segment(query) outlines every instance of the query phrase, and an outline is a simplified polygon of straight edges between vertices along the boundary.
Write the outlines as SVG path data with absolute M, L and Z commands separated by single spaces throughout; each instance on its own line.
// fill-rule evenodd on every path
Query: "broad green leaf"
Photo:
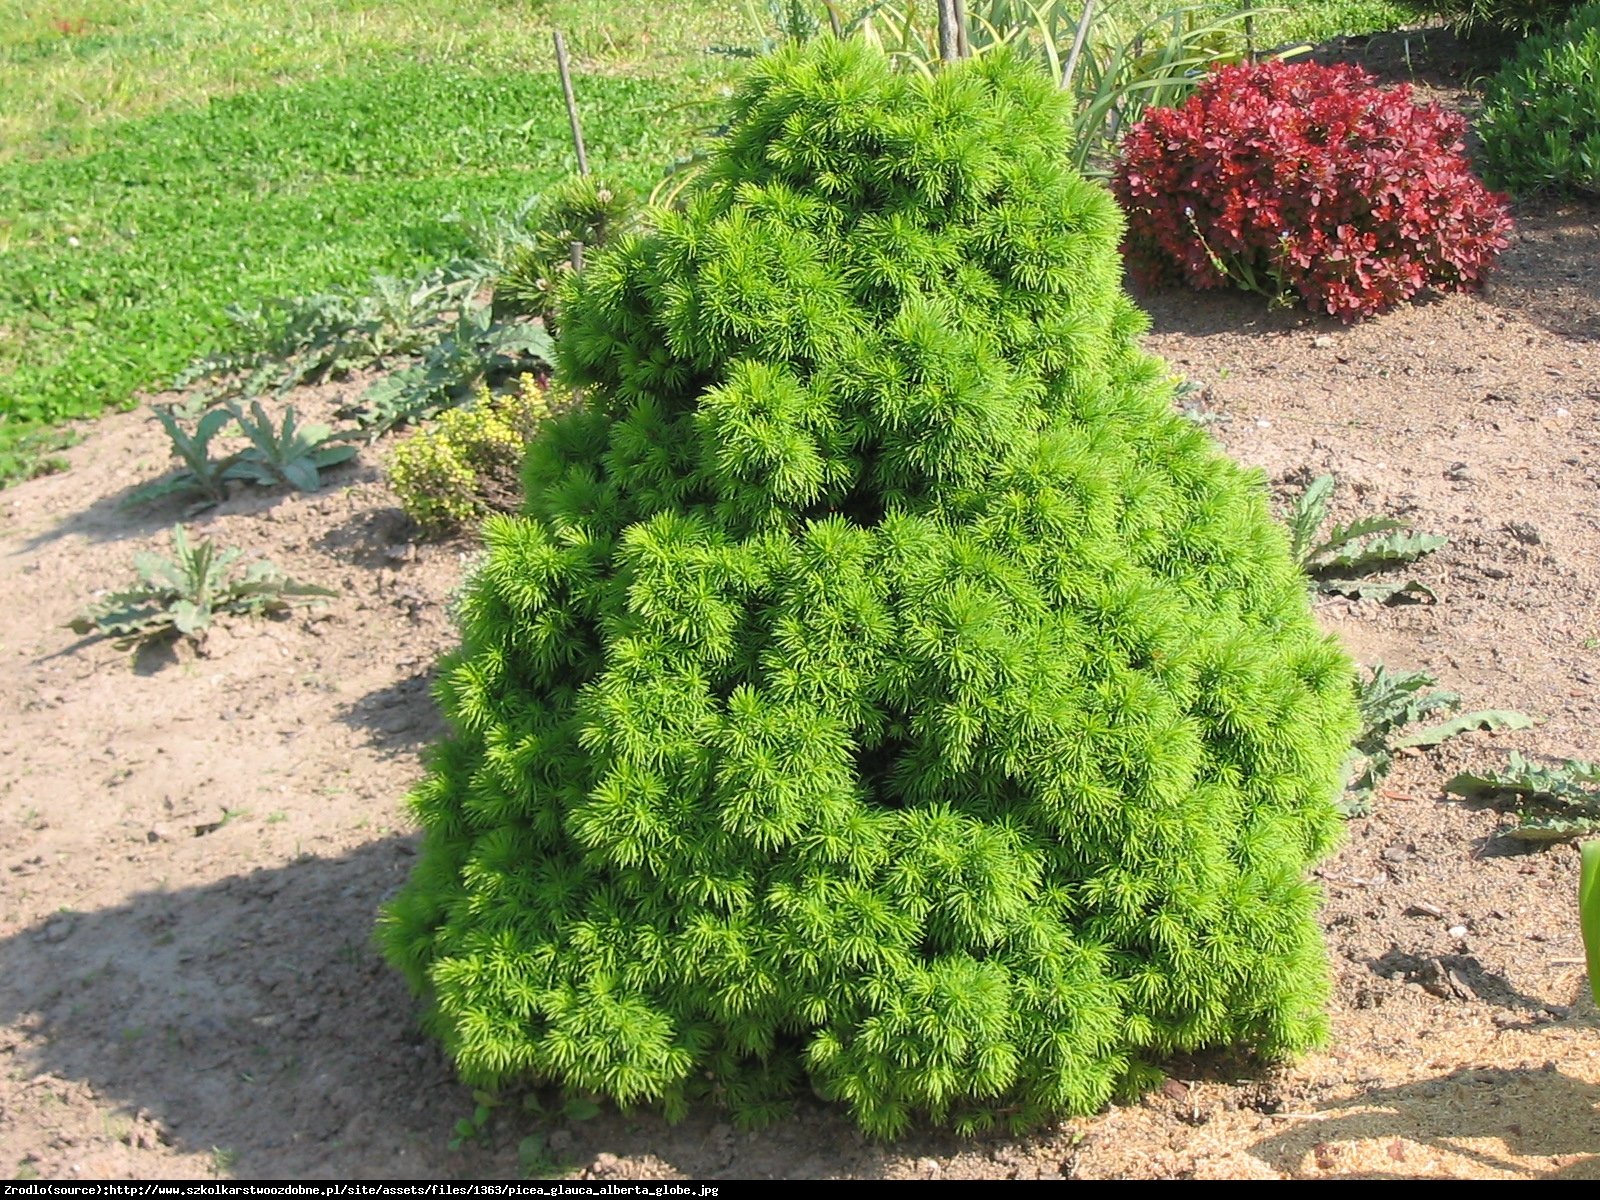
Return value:
M 173 626 L 182 634 L 190 636 L 209 626 L 209 613 L 194 602 L 187 600 L 177 600 L 169 610 Z
M 1392 743 L 1395 748 L 1410 747 L 1431 747 L 1469 731 L 1480 730 L 1498 731 L 1532 728 L 1536 722 L 1525 714 L 1510 710 L 1485 710 L 1461 715 L 1448 721 L 1402 738 Z
M 235 420 L 234 414 L 224 408 L 210 410 L 203 415 L 198 423 L 195 435 L 195 441 L 203 446 L 209 443 L 222 429 Z
M 358 454 L 358 447 L 347 445 L 341 445 L 316 450 L 312 457 L 313 461 L 318 468 L 322 468 L 335 465 L 348 460 Z
M 1505 831 L 1504 835 L 1515 840 L 1538 843 L 1551 843 L 1600 834 L 1600 817 L 1561 817 L 1519 814 L 1519 824 Z
M 1337 525 L 1329 531 L 1328 535 L 1311 553 L 1312 560 L 1316 561 L 1333 554 L 1358 539 L 1373 534 L 1400 530 L 1407 528 L 1404 523 L 1392 518 L 1380 516 L 1368 516 L 1356 520 L 1348 525 Z M 1330 567 L 1336 564 L 1328 563 Z
M 191 472 L 183 471 L 168 476 L 130 492 L 119 504 L 122 509 L 150 503 L 168 496 L 205 491 L 203 485 Z
M 567 1119 L 580 1122 L 590 1120 L 601 1112 L 600 1106 L 593 1101 L 583 1097 L 570 1097 L 563 1105 L 563 1114 Z
M 1437 602 L 1437 595 L 1431 588 L 1417 580 L 1394 582 L 1353 579 L 1328 579 L 1316 581 L 1317 590 L 1325 594 L 1341 595 L 1353 599 L 1373 599 L 1386 604 L 1409 600 L 1417 602 Z
M 1340 571 L 1357 573 L 1381 567 L 1411 562 L 1447 544 L 1449 538 L 1430 534 L 1407 532 L 1378 537 L 1351 551 L 1332 554 L 1317 562 L 1316 569 L 1319 573 Z
M 1580 926 L 1586 953 L 1587 966 L 1592 998 L 1600 1006 L 1600 840 L 1589 840 L 1581 848 L 1581 860 L 1579 894 Z
M 310 492 L 318 490 L 320 481 L 316 463 L 309 458 L 300 458 L 283 464 L 281 469 L 284 480 L 299 491 Z
M 1325 518 L 1336 481 L 1334 475 L 1326 474 L 1315 478 L 1307 487 L 1294 506 L 1289 519 L 1292 549 L 1295 559 L 1302 564 L 1307 563 L 1313 554 L 1314 539 Z

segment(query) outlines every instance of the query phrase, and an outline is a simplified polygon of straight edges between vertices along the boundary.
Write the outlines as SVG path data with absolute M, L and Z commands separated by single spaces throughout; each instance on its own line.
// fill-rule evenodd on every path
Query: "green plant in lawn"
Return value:
M 1261 484 L 1173 409 L 1170 373 L 1139 347 L 1147 322 L 1121 290 L 1120 217 L 1108 195 L 1063 162 L 1071 103 L 1038 67 L 999 50 L 932 76 L 896 71 L 860 40 L 820 39 L 753 65 L 722 139 L 683 210 L 597 254 L 562 297 L 561 377 L 585 403 L 550 420 L 528 450 L 523 514 L 485 522 L 486 554 L 460 604 L 464 645 L 442 665 L 439 697 L 453 728 L 411 801 L 427 836 L 411 881 L 384 911 L 381 937 L 467 1081 L 484 1089 L 530 1079 L 679 1116 L 698 1098 L 724 1103 L 745 1123 L 771 1118 L 809 1084 L 880 1136 L 920 1118 L 967 1128 L 1087 1111 L 1152 1083 L 1164 1055 L 1213 1044 L 1289 1053 L 1323 1036 L 1327 970 L 1306 869 L 1339 837 L 1338 776 L 1355 722 L 1348 658 L 1313 622 L 1305 586 Z
M 428 533 L 446 532 L 494 511 L 512 511 L 520 500 L 519 476 L 527 444 L 550 413 L 548 389 L 533 376 L 524 374 L 515 392 L 497 395 L 481 384 L 471 404 L 445 412 L 395 448 L 388 472 L 390 483 L 408 515 Z
M 234 411 L 214 410 L 201 414 L 192 434 L 183 429 L 172 406 L 157 406 L 154 411 L 170 440 L 174 454 L 184 464 L 180 469 L 128 495 L 122 503 L 126 506 L 133 506 L 172 496 L 196 497 L 204 504 L 213 505 L 227 498 L 227 480 L 238 477 L 233 473 L 241 457 L 238 452 L 213 459 L 210 445 L 219 433 L 238 418 Z
M 1505 833 L 1520 840 L 1540 842 L 1561 840 L 1600 833 L 1600 765 L 1578 760 L 1566 760 L 1550 765 L 1531 762 L 1515 751 L 1509 754 L 1505 771 L 1459 774 L 1445 784 L 1446 792 L 1472 799 L 1515 799 L 1521 802 L 1516 825 Z
M 1287 520 L 1293 555 L 1320 592 L 1387 602 L 1410 597 L 1434 599 L 1433 591 L 1418 581 L 1373 580 L 1360 578 L 1374 571 L 1411 563 L 1449 543 L 1447 537 L 1414 532 L 1405 522 L 1376 514 L 1361 517 L 1347 524 L 1336 524 L 1323 532 L 1337 480 L 1331 474 L 1314 478 L 1294 504 Z
M 276 615 L 301 602 L 338 595 L 332 590 L 292 580 L 268 561 L 253 562 L 242 573 L 234 568 L 243 551 L 233 548 L 219 550 L 208 538 L 191 545 L 182 524 L 172 530 L 173 558 L 147 552 L 135 556 L 136 581 L 133 587 L 107 595 L 68 626 L 81 635 L 116 637 L 119 648 L 181 636 L 193 638 L 203 635 L 217 615 Z
M 1477 127 L 1483 139 L 1483 152 L 1489 177 L 1495 183 L 1523 195 L 1542 190 L 1600 195 L 1600 2 L 1592 2 L 1577 10 L 1566 24 L 1545 35 L 1528 39 L 1486 86 L 1483 109 Z
M 1510 710 L 1480 710 L 1459 715 L 1462 699 L 1456 692 L 1436 688 L 1437 678 L 1423 671 L 1392 672 L 1381 663 L 1371 667 L 1368 675 L 1356 680 L 1356 697 L 1361 727 L 1345 763 L 1346 785 L 1340 807 L 1345 816 L 1363 816 L 1370 813 L 1374 796 L 1392 769 L 1395 753 L 1404 749 L 1430 748 L 1462 734 L 1478 729 L 1494 731 L 1529 728 L 1534 723 L 1529 716 Z M 1404 736 L 1398 736 L 1403 729 L 1442 713 L 1459 714 Z
M 494 281 L 494 311 L 497 316 L 540 317 L 553 332 L 553 300 L 557 287 L 572 268 L 571 247 L 575 241 L 583 244 L 585 254 L 592 254 L 635 224 L 639 215 L 637 195 L 625 185 L 591 176 L 573 176 L 535 202 L 507 249 L 499 272 Z
M 277 427 L 258 401 L 252 401 L 249 417 L 231 403 L 226 409 L 251 444 L 229 470 L 229 476 L 264 485 L 284 484 L 300 491 L 316 491 L 320 488 L 322 470 L 346 461 L 359 451 L 346 440 L 347 435 L 334 434 L 329 426 L 321 424 L 301 425 L 292 406 L 286 408 Z

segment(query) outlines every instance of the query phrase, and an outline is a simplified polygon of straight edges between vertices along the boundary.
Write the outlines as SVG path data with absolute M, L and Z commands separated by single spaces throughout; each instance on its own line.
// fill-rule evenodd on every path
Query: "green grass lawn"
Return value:
M 741 61 L 725 51 L 757 40 L 756 18 L 743 0 L 671 0 L 629 7 L 606 0 L 412 0 L 294 5 L 281 0 L 82 0 L 68 9 L 0 0 L 0 343 L 0 482 L 22 474 L 59 422 L 128 403 L 137 389 L 161 385 L 218 339 L 226 304 L 362 284 L 375 273 L 413 270 L 471 251 L 473 222 L 514 207 L 572 169 L 572 154 L 549 41 L 553 25 L 568 31 L 592 164 L 647 187 L 708 116 Z M 1405 14 L 1386 0 L 1317 0 L 1262 20 L 1261 44 L 1390 25 Z M 1120 0 L 1124 5 L 1160 8 L 1161 0 Z

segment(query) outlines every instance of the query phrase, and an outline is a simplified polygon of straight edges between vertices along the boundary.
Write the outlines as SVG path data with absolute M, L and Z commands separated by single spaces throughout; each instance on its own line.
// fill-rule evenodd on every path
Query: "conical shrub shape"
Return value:
M 670 1116 L 708 1095 L 749 1121 L 770 1115 L 809 1081 L 881 1136 L 922 1118 L 966 1127 L 1094 1110 L 1170 1051 L 1225 1043 L 1292 1052 L 1322 1034 L 1326 967 L 1305 870 L 1337 837 L 1332 797 L 1353 721 L 1349 662 L 1319 631 L 1261 485 L 1173 410 L 1162 366 L 1137 347 L 1146 323 L 1120 289 L 1120 218 L 1106 192 L 1063 169 L 1063 100 L 1035 69 L 996 55 L 924 78 L 895 74 L 869 49 L 827 40 L 756 64 L 697 198 L 594 260 L 563 309 L 562 368 L 589 398 L 532 447 L 525 514 L 486 524 L 487 556 L 463 599 L 464 646 L 444 667 L 438 693 L 454 728 L 412 801 L 427 836 L 413 879 L 385 912 L 386 949 L 425 997 L 430 1021 L 471 1083 L 547 1080 L 626 1103 L 661 1101 Z

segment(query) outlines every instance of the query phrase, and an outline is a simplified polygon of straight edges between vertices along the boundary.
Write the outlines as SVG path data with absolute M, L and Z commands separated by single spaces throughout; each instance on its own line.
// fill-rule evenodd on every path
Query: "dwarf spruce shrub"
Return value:
M 1337 837 L 1334 797 L 1354 721 L 1350 663 L 1319 630 L 1262 485 L 1174 411 L 1164 368 L 1138 346 L 1146 321 L 1120 289 L 1120 217 L 1108 193 L 1062 167 L 1067 114 L 1051 80 L 999 52 L 925 78 L 895 74 L 868 48 L 830 40 L 761 60 L 746 78 L 726 136 L 687 207 L 596 256 L 565 298 L 561 367 L 588 403 L 554 418 L 529 450 L 524 514 L 486 522 L 487 555 L 462 600 L 463 646 L 442 666 L 439 696 L 453 727 L 412 801 L 427 835 L 414 875 L 383 916 L 387 952 L 425 998 L 428 1021 L 474 1086 L 538 1079 L 675 1115 L 705 1097 L 757 1122 L 808 1085 L 884 1136 L 922 1119 L 968 1127 L 1085 1112 L 1150 1081 L 1163 1054 L 1215 1044 L 1294 1052 L 1322 1036 L 1326 965 L 1305 870 Z

